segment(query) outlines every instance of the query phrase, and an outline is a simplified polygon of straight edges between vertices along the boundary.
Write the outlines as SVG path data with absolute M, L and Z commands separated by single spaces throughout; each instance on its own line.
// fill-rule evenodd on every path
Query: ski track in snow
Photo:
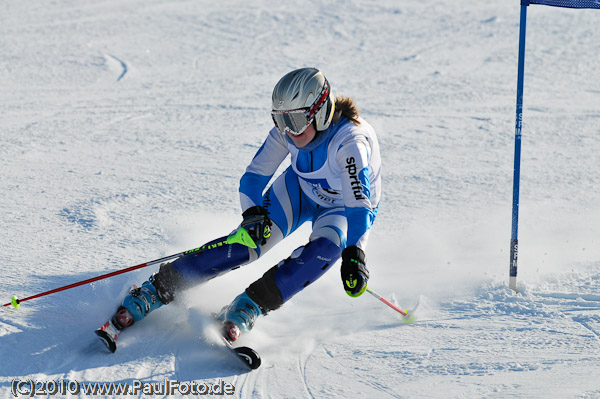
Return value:
M 310 386 L 307 382 L 306 375 L 306 365 L 311 356 L 314 351 L 307 354 L 309 355 L 303 356 L 301 353 L 298 357 L 298 370 L 302 383 L 303 383 L 305 392 L 308 397 L 313 398 L 314 398 L 314 396 L 311 392 Z
M 143 283 L 158 267 L 144 269 L 23 303 L 18 311 L 4 306 L 0 312 L 0 397 L 8 397 L 13 379 L 64 380 L 94 383 L 174 380 L 213 384 L 223 380 L 234 385 L 236 398 L 600 398 L 600 177 L 600 144 L 598 11 L 530 6 L 528 16 L 519 238 L 519 294 L 507 289 L 519 5 L 508 2 L 367 2 L 359 0 L 288 4 L 268 2 L 140 1 L 41 4 L 1 3 L 0 106 L 0 215 L 0 298 L 24 297 L 191 248 L 231 231 L 239 221 L 237 189 L 240 177 L 271 127 L 270 93 L 278 78 L 295 67 L 314 65 L 323 69 L 337 94 L 355 97 L 362 114 L 378 131 L 384 165 L 384 195 L 368 247 L 370 286 L 406 310 L 415 307 L 416 322 L 409 325 L 372 296 L 350 299 L 341 291 L 338 272 L 330 272 L 279 310 L 260 320 L 242 342 L 261 353 L 263 365 L 249 374 L 207 331 L 203 317 L 217 310 L 308 238 L 307 228 L 254 264 L 185 293 L 182 300 L 159 310 L 121 335 L 118 352 L 110 355 L 91 332 L 107 319 L 131 285 Z
M 128 71 L 128 65 L 123 61 L 116 57 L 112 55 L 105 55 L 105 59 L 106 58 L 109 65 L 113 65 L 112 66 L 109 68 L 119 70 L 120 68 L 120 73 L 115 81 L 119 82 L 124 78 Z M 114 65 L 118 65 L 115 67 Z

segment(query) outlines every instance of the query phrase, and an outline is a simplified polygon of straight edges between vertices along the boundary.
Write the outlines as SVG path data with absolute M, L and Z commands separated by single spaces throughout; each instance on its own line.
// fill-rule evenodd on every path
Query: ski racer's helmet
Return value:
M 288 132 L 294 135 L 301 135 L 314 120 L 317 132 L 326 130 L 330 124 L 335 110 L 335 100 L 328 81 L 322 73 L 316 68 L 302 68 L 290 72 L 281 78 L 274 88 L 272 96 L 272 117 L 275 124 L 282 134 Z

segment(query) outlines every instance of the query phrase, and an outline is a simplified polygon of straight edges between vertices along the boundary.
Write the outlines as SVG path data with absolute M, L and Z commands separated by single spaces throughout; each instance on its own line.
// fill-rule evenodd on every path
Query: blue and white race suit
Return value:
M 353 244 L 365 250 L 369 232 L 376 215 L 381 195 L 381 161 L 378 141 L 374 130 L 363 118 L 357 126 L 344 117 L 337 122 L 332 123 L 327 130 L 319 133 L 311 143 L 301 148 L 296 147 L 291 139 L 274 127 L 242 176 L 239 189 L 242 211 L 256 205 L 264 206 L 273 222 L 271 237 L 263 244 L 253 250 L 240 244 L 231 244 L 192 256 L 183 257 L 174 263 L 174 267 L 190 283 L 202 282 L 256 259 L 293 232 L 305 222 L 312 221 L 312 231 L 308 244 L 297 248 L 288 259 L 280 263 L 270 276 L 281 293 L 281 301 L 284 302 L 325 273 L 339 258 L 344 248 Z M 269 185 L 277 170 L 283 165 L 290 154 L 290 165 Z M 221 238 L 206 245 L 217 244 Z
M 301 224 L 310 220 L 314 223 L 311 238 L 326 237 L 342 248 L 353 244 L 365 249 L 369 230 L 374 221 L 381 194 L 381 162 L 378 141 L 373 128 L 361 118 L 360 125 L 355 125 L 343 117 L 339 122 L 333 123 L 304 148 L 297 148 L 288 136 L 273 128 L 241 178 L 240 195 L 242 210 L 258 204 L 270 211 L 270 217 L 281 232 L 282 238 L 290 234 Z M 275 181 L 263 195 L 263 191 L 289 153 L 291 164 Z

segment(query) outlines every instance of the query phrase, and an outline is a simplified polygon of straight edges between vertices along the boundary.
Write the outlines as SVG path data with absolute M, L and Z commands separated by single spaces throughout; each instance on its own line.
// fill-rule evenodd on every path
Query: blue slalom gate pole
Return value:
M 517 272 L 518 250 L 518 226 L 519 204 L 520 174 L 521 152 L 521 137 L 523 106 L 523 94 L 524 72 L 527 9 L 530 4 L 579 9 L 589 8 L 592 9 L 600 9 L 600 0 L 521 0 L 520 26 L 519 47 L 518 72 L 516 112 L 514 167 L 512 215 L 512 226 L 510 251 L 509 287 L 517 292 Z
M 517 272 L 518 250 L 518 226 L 519 204 L 520 178 L 521 148 L 521 133 L 522 127 L 523 105 L 524 70 L 525 52 L 526 28 L 527 8 L 529 4 L 529 0 L 521 0 L 520 26 L 517 91 L 516 112 L 515 135 L 514 169 L 513 180 L 512 224 L 510 249 L 509 287 L 517 292 Z

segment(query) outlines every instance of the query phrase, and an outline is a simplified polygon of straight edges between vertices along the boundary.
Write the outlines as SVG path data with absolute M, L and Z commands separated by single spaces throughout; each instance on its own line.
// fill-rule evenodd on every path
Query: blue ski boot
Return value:
M 111 352 L 115 352 L 117 348 L 117 339 L 122 330 L 130 326 L 136 321 L 141 320 L 146 314 L 163 305 L 159 299 L 153 284 L 148 281 L 138 288 L 134 286 L 126 297 L 123 299 L 122 304 L 112 318 L 99 328 L 95 332 Z
M 121 328 L 127 327 L 135 322 L 142 320 L 147 314 L 163 305 L 163 304 L 159 299 L 155 286 L 149 281 L 145 281 L 141 287 L 134 287 L 124 299 L 123 298 L 122 304 L 117 313 L 117 320 Z
M 231 343 L 240 338 L 242 332 L 248 332 L 252 329 L 257 318 L 263 313 L 258 305 L 244 292 L 235 298 L 230 305 L 223 308 L 217 316 L 218 319 L 222 321 L 223 327 L 222 333 L 225 339 Z

